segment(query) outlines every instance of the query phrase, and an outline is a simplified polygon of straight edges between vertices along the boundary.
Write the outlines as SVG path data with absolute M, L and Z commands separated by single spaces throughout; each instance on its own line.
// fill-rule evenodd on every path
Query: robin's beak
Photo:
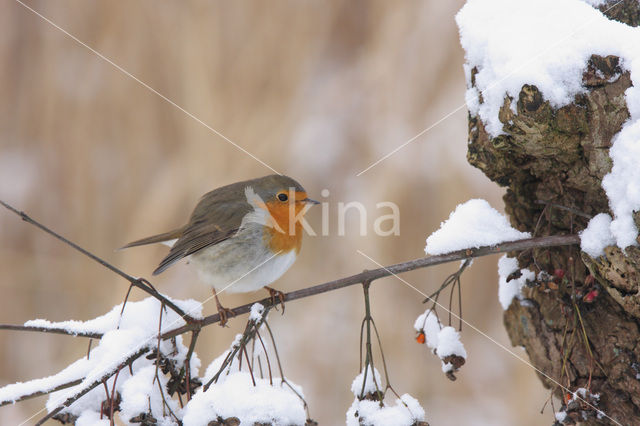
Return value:
M 306 199 L 300 200 L 303 202 L 314 205 L 320 204 L 321 203 L 317 201 L 309 198 L 304 198 Z

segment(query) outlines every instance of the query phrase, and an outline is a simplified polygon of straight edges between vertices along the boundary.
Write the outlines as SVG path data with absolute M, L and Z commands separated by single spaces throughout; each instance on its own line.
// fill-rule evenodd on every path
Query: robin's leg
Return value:
M 269 292 L 272 304 L 275 305 L 276 301 L 275 299 L 277 295 L 280 302 L 280 304 L 282 308 L 282 314 L 284 314 L 285 307 L 284 303 L 285 299 L 285 295 L 284 293 L 280 291 L 267 286 L 263 287 Z
M 217 292 L 216 291 L 214 287 L 212 290 L 214 295 L 217 307 L 218 313 L 220 317 L 220 326 L 224 327 L 226 325 L 228 317 L 232 317 L 236 314 L 231 310 L 222 306 L 218 298 Z

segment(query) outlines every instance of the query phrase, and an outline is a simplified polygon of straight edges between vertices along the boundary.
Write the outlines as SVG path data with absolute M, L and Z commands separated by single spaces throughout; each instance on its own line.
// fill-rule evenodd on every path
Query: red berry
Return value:
M 555 269 L 553 275 L 560 279 L 564 278 L 565 272 L 563 269 Z
M 586 294 L 583 299 L 584 302 L 588 303 L 592 303 L 594 300 L 599 294 L 598 290 L 592 290 Z
M 426 339 L 425 336 L 424 332 L 420 332 L 416 338 L 416 341 L 420 344 L 424 344 Z

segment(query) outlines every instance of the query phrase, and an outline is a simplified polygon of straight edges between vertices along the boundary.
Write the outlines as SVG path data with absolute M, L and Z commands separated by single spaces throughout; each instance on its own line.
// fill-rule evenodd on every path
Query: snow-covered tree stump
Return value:
M 517 2 L 520 8 L 533 8 L 519 16 L 504 12 L 504 18 L 521 22 L 508 24 L 514 31 L 514 39 L 500 38 L 487 20 L 500 13 L 505 3 L 496 1 L 477 6 L 470 0 L 458 17 L 462 43 L 467 53 L 469 124 L 468 161 L 501 186 L 506 186 L 505 209 L 516 228 L 539 236 L 578 232 L 586 228 L 592 217 L 604 212 L 615 219 L 621 215 L 613 197 L 602 181 L 616 163 L 610 148 L 617 142 L 621 145 L 623 128 L 632 127 L 640 102 L 629 89 L 640 81 L 640 72 L 630 64 L 640 61 L 640 46 L 636 45 L 634 56 L 600 55 L 603 51 L 626 52 L 615 47 L 624 43 L 619 34 L 598 32 L 600 28 L 619 28 L 620 24 L 610 22 L 583 3 L 564 1 L 553 5 L 564 9 L 568 36 L 551 46 L 536 45 L 535 37 L 547 37 L 564 24 L 534 2 Z M 588 388 L 597 408 L 622 424 L 636 424 L 640 418 L 640 252 L 636 240 L 640 217 L 637 208 L 630 208 L 628 228 L 635 224 L 636 233 L 628 244 L 620 244 L 621 237 L 609 233 L 610 217 L 600 216 L 605 235 L 597 241 L 604 247 L 604 255 L 593 257 L 576 247 L 560 247 L 526 252 L 518 257 L 519 267 L 534 271 L 537 278 L 523 287 L 521 297 L 513 300 L 504 314 L 504 322 L 513 345 L 525 347 L 533 365 L 543 373 L 539 377 L 566 405 L 563 414 L 557 417 L 560 422 L 582 421 L 585 413 L 588 424 L 608 423 L 612 420 L 587 406 L 570 405 L 573 398 L 554 383 L 549 377 L 570 389 Z M 591 1 L 607 18 L 626 24 L 631 35 L 640 22 L 640 1 Z M 519 54 L 515 49 L 531 49 L 529 62 L 509 74 L 500 68 Z M 579 63 L 590 43 L 594 47 L 581 70 L 581 81 L 572 80 L 569 62 Z M 610 39 L 604 43 L 578 42 L 584 31 L 596 32 L 595 38 Z M 571 27 L 574 14 L 582 14 L 585 28 Z M 558 100 L 554 88 L 566 89 L 567 101 Z M 640 131 L 636 122 L 633 139 L 640 146 Z M 513 79 L 523 78 L 514 92 Z M 631 162 L 635 150 L 624 154 Z M 640 169 L 640 157 L 635 157 L 636 167 Z M 520 39 L 517 31 L 529 33 Z M 527 71 L 532 76 L 534 81 L 526 80 Z M 545 86 L 545 78 L 556 79 Z M 515 273 L 506 283 L 520 277 Z

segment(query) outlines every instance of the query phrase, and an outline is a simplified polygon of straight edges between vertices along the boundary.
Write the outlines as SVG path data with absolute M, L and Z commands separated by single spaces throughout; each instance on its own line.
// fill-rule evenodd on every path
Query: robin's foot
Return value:
M 217 295 L 215 288 L 214 287 L 213 291 L 220 320 L 219 324 L 223 327 L 225 326 L 229 317 L 234 317 L 235 313 L 230 309 L 223 307 L 220 302 Z
M 282 314 L 284 314 L 285 307 L 284 303 L 285 299 L 285 295 L 284 293 L 280 291 L 267 286 L 263 287 L 269 292 L 272 304 L 273 305 L 277 304 L 276 303 L 276 296 L 277 296 L 280 302 L 280 304 L 282 308 Z
M 229 317 L 234 317 L 235 313 L 230 309 L 224 307 L 218 303 L 217 306 L 218 313 L 220 317 L 220 323 L 219 321 L 220 326 L 225 327 L 227 323 Z

